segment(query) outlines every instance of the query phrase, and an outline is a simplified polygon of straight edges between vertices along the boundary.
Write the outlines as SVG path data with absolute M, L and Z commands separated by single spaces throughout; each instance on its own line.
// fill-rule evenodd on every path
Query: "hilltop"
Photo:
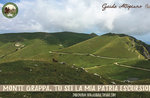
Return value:
M 97 35 L 89 34 L 80 33 L 68 32 L 62 32 L 50 33 L 40 32 L 36 32 L 34 33 L 12 33 L 0 34 L 0 41 L 1 43 L 16 42 L 23 42 L 29 40 L 39 39 L 44 41 L 48 43 L 49 44 L 62 44 L 66 47 L 67 47 L 80 42 L 91 38 L 96 36 Z
M 141 41 L 136 39 L 133 37 L 127 35 L 121 34 L 117 34 L 109 33 L 101 36 L 97 36 L 88 40 L 82 42 L 69 47 L 61 50 L 64 52 L 69 52 L 84 53 L 88 53 L 96 55 L 98 55 L 106 57 L 123 58 L 140 58 L 138 59 L 146 58 L 150 58 L 150 49 L 149 45 L 148 45 Z

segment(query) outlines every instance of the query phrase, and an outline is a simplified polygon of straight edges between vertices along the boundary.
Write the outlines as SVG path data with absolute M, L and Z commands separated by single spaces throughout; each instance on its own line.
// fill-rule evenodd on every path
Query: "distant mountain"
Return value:
M 91 38 L 96 36 L 98 35 L 90 34 L 78 33 L 70 32 L 66 32 L 50 33 L 40 32 L 37 32 L 33 33 L 12 33 L 4 34 L 0 34 L 0 41 L 1 43 L 14 42 L 21 42 L 29 40 L 38 39 L 42 40 L 48 43 L 49 44 L 62 44 L 66 47 L 67 47 L 80 42 Z
M 101 36 L 97 36 L 88 40 L 82 42 L 74 45 L 67 48 L 62 49 L 63 52 L 71 52 L 84 53 L 88 53 L 102 56 L 106 57 L 123 58 L 150 58 L 150 46 L 141 41 L 136 39 L 133 37 L 127 35 L 121 34 L 117 34 L 109 33 Z

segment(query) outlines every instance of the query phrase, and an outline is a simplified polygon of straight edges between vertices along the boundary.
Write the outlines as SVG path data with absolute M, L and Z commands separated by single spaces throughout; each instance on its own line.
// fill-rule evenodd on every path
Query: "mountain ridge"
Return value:
M 82 42 L 74 45 L 62 50 L 63 51 L 68 52 L 66 51 L 72 52 L 76 52 L 91 53 L 97 55 L 105 56 L 109 56 L 109 54 L 114 53 L 116 53 L 120 51 L 120 52 L 121 53 L 125 52 L 124 53 L 123 55 L 130 54 L 134 54 L 130 56 L 133 56 L 139 58 L 143 58 L 142 56 L 144 56 L 144 58 L 148 59 L 150 58 L 150 46 L 143 42 L 133 37 L 128 35 L 122 34 L 106 33 L 108 34 L 106 34 L 92 38 L 88 40 Z M 121 55 L 116 55 L 118 56 L 114 56 L 117 57 L 121 57 Z M 108 54 L 103 55 L 104 52 Z M 115 55 L 116 54 L 112 54 L 111 56 Z M 117 47 L 121 49 L 119 50 L 118 48 L 117 50 Z M 125 56 L 125 57 L 129 57 L 127 56 L 129 55 Z M 115 44 L 116 46 L 112 45 Z M 124 50 L 125 51 L 122 51 L 120 50 Z M 114 49 L 114 51 L 111 50 Z M 104 51 L 101 50 L 103 49 Z M 100 53 L 97 52 L 99 51 Z M 109 51 L 106 51 L 107 50 Z M 116 50 L 118 51 L 115 51 Z

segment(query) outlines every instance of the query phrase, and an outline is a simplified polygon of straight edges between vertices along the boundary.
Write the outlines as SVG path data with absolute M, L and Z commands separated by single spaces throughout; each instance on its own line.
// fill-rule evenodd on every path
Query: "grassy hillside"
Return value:
M 149 50 L 148 45 L 147 45 L 144 43 L 135 39 L 135 38 L 125 35 L 113 34 L 109 33 L 104 35 L 95 37 L 91 39 L 85 41 L 74 45 L 64 49 L 62 49 L 63 52 L 67 52 L 74 53 L 72 52 L 83 53 L 89 53 L 106 57 L 123 58 L 137 58 L 141 59 L 145 58 L 149 58 Z
M 74 45 L 70 47 L 63 49 L 62 51 L 66 52 L 70 52 L 85 53 L 93 53 L 105 46 L 105 45 L 109 43 L 113 40 L 117 38 L 118 37 L 112 37 L 102 36 L 104 37 L 100 36 L 96 36 L 98 37 L 95 37 L 91 39 L 85 41 Z
M 132 37 L 126 35 L 114 34 L 106 34 L 101 36 L 97 36 L 93 34 L 90 35 L 86 34 L 75 33 L 67 32 L 63 32 L 59 33 L 33 33 L 11 34 L 4 34 L 0 35 L 1 39 L 0 40 L 0 63 L 15 62 L 13 61 L 24 60 L 32 60 L 47 61 L 53 64 L 52 59 L 54 58 L 60 62 L 64 62 L 70 65 L 72 65 L 85 68 L 91 73 L 96 73 L 113 79 L 124 80 L 132 78 L 137 78 L 140 80 L 149 78 L 148 74 L 150 73 L 141 70 L 137 70 L 130 68 L 115 65 L 116 62 L 120 64 L 127 63 L 129 63 L 124 65 L 130 66 L 134 65 L 132 66 L 143 68 L 149 68 L 148 65 L 143 65 L 133 64 L 135 63 L 130 64 L 130 62 L 136 61 L 140 61 L 144 60 L 144 56 L 145 58 L 147 57 L 143 54 L 145 53 L 149 54 L 146 44 L 139 41 Z M 143 53 L 140 49 L 145 49 Z M 135 76 L 135 74 L 138 74 L 138 77 Z M 74 44 L 71 46 L 69 45 Z
M 130 60 L 132 61 L 121 62 L 118 64 L 128 65 L 129 66 L 138 67 L 150 69 L 150 61 L 148 60 Z
M 52 33 L 44 33 L 38 32 L 40 33 L 26 33 L 4 34 L 0 34 L 0 84 L 110 84 L 115 81 L 118 84 L 127 84 L 121 81 L 128 80 L 137 79 L 138 81 L 134 84 L 140 84 L 142 83 L 149 84 L 150 64 L 149 60 L 150 46 L 130 36 L 119 34 L 111 34 L 111 33 L 100 36 L 93 34 L 85 34 L 68 32 Z M 72 93 L 36 93 L 38 94 L 32 93 L 1 93 L 0 97 L 15 97 L 19 98 L 24 97 L 48 97 L 50 96 L 59 98 L 63 98 L 72 97 Z M 117 97 L 126 98 L 126 97 L 133 98 L 139 98 L 150 94 L 145 93 L 141 93 L 141 95 L 134 93 L 126 94 L 128 93 L 118 93 Z M 51 59 L 55 59 L 59 62 L 53 63 L 55 62 Z
M 96 76 L 92 74 L 90 74 L 86 72 L 82 69 L 74 66 L 70 66 L 66 64 L 52 63 L 41 61 L 16 61 L 14 62 L 4 63 L 0 64 L 0 75 L 1 79 L 0 80 L 0 84 L 105 84 L 103 80 Z
M 12 62 L 0 64 L 0 75 L 1 79 L 0 80 L 0 84 L 29 84 L 33 85 L 33 84 L 37 85 L 41 84 L 45 85 L 46 84 L 86 84 L 103 84 L 108 83 L 103 79 L 102 78 L 100 79 L 99 77 L 92 74 L 86 72 L 82 69 L 77 67 L 65 64 L 53 63 L 46 62 L 40 61 L 15 61 L 17 62 Z M 22 98 L 26 97 L 29 98 L 47 98 L 51 97 L 56 98 L 65 98 L 70 97 L 73 95 L 70 93 L 19 93 L 13 92 L 11 93 L 0 93 L 0 97 L 5 98 Z
M 0 80 L 0 84 L 93 84 L 91 85 L 98 84 L 109 84 L 112 80 L 107 79 L 98 77 L 98 76 L 88 73 L 81 68 L 75 67 L 71 67 L 71 65 L 55 63 L 51 63 L 42 61 L 22 61 L 24 60 L 20 61 L 5 63 L 0 64 L 0 75 L 1 79 Z M 0 97 L 5 98 L 21 98 L 25 97 L 30 98 L 47 98 L 51 97 L 56 98 L 72 98 L 72 93 L 30 93 L 21 93 L 14 92 L 10 93 L 0 93 Z M 143 96 L 145 98 L 150 94 L 147 93 L 117 93 L 117 97 L 125 98 L 129 97 L 130 98 L 140 98 L 140 96 Z
M 63 54 L 65 55 L 61 55 L 57 56 L 58 60 L 64 62 L 71 64 L 75 64 L 77 66 L 87 68 L 91 68 L 97 66 L 98 67 L 103 66 L 109 64 L 111 64 L 118 61 L 122 61 L 124 60 L 112 59 L 108 59 L 95 57 L 84 55 L 79 55 L 67 54 Z
M 146 44 L 130 36 L 125 35 L 121 34 L 113 34 L 109 33 L 111 34 L 107 34 L 100 36 L 98 36 L 71 46 L 70 47 L 59 50 L 55 55 L 59 61 L 67 62 L 67 63 L 76 65 L 77 66 L 86 68 L 87 71 L 91 73 L 96 73 L 103 76 L 108 77 L 112 79 L 122 80 L 130 80 L 135 79 L 139 80 L 148 79 L 150 78 L 148 74 L 150 74 L 150 71 L 145 71 L 146 68 L 146 70 L 149 70 L 149 61 L 144 59 L 145 58 L 147 59 L 149 54 L 148 47 Z M 115 65 L 118 64 L 118 63 L 127 65 L 128 66 Z M 63 54 L 58 54 L 60 53 L 65 53 Z M 132 63 L 135 61 L 136 61 L 136 63 Z M 140 68 L 144 68 L 144 69 L 144 70 L 142 69 Z M 147 55 L 147 56 L 145 55 L 146 53 Z
M 125 67 L 114 65 L 116 64 L 109 64 L 111 65 L 107 65 L 97 68 L 88 68 L 87 70 L 92 73 L 97 73 L 106 77 L 110 77 L 109 78 L 123 81 L 124 80 L 129 80 L 136 79 L 138 80 L 149 79 L 150 77 L 149 75 L 150 73 L 149 71 L 139 70 Z
M 48 33 L 38 32 L 36 33 L 16 33 L 4 34 L 0 34 L 0 46 L 2 43 L 15 42 L 25 42 L 27 40 L 39 39 L 44 41 L 48 43 L 48 44 L 52 44 L 56 45 L 57 44 L 61 44 L 66 47 L 67 47 L 80 42 L 91 38 L 96 36 L 97 35 L 89 34 L 78 33 L 68 32 L 64 32 L 52 33 Z
M 68 32 L 61 32 L 59 33 L 23 33 L 5 34 L 0 34 L 0 62 L 4 62 L 17 60 L 28 59 L 47 59 L 45 60 L 49 59 L 49 51 L 61 49 L 72 45 L 80 42 L 91 38 L 97 35 L 89 34 L 76 33 Z

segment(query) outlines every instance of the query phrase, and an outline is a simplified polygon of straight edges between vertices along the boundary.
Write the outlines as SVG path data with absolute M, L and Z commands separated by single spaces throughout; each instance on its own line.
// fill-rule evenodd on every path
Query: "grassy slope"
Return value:
M 9 53 L 15 52 L 13 51 L 17 48 L 14 46 L 15 45 L 9 42 L 5 44 L 3 43 L 0 47 L 0 57 L 6 55 L 11 54 Z
M 74 67 L 72 68 L 71 66 L 64 64 L 63 65 L 58 63 L 52 63 L 41 61 L 18 61 L 14 62 L 4 63 L 0 64 L 0 70 L 3 72 L 0 72 L 0 78 L 1 76 L 0 83 L 1 84 L 93 84 L 102 84 L 104 83 L 103 80 L 102 80 L 96 76 L 93 75 L 86 72 L 80 68 L 76 69 L 76 67 Z
M 137 51 L 133 49 L 129 50 L 131 47 L 126 44 L 127 42 L 131 42 L 125 37 L 121 38 L 118 38 L 114 40 L 110 41 L 112 42 L 106 45 L 102 48 L 94 53 L 94 54 L 108 57 L 123 58 L 138 58 L 139 54 L 141 57 L 141 54 L 137 52 Z
M 89 56 L 77 56 L 69 54 L 67 55 L 50 55 L 48 52 L 51 50 L 58 50 L 63 47 L 58 46 L 61 44 L 65 47 L 72 46 L 63 50 L 63 51 L 68 52 L 94 53 L 97 55 L 101 55 L 108 56 L 109 48 L 112 49 L 110 53 L 117 53 L 116 57 L 124 58 L 128 56 L 131 58 L 135 58 L 139 55 L 139 51 L 134 51 L 134 48 L 132 48 L 132 42 L 128 38 L 115 36 L 108 36 L 96 37 L 92 39 L 85 41 L 83 41 L 92 37 L 91 35 L 77 34 L 71 33 L 71 35 L 64 33 L 47 34 L 43 33 L 28 34 L 22 33 L 24 34 L 8 34 L 0 35 L 0 56 L 8 55 L 2 59 L 0 63 L 9 61 L 25 59 L 30 59 L 45 60 L 50 62 L 28 61 L 19 61 L 7 63 L 0 64 L 0 70 L 2 70 L 0 82 L 4 84 L 10 83 L 25 84 L 23 83 L 32 84 L 54 84 L 58 83 L 58 84 L 62 83 L 67 84 L 80 84 L 103 83 L 107 81 L 100 80 L 96 77 L 81 70 L 81 71 L 77 72 L 69 66 L 63 66 L 59 64 L 55 64 L 50 61 L 53 57 L 57 58 L 59 61 L 63 61 L 70 65 L 75 64 L 80 67 L 86 67 L 89 72 L 94 73 L 98 73 L 101 75 L 110 77 L 114 79 L 125 80 L 125 79 L 137 77 L 141 79 L 145 79 L 149 78 L 149 72 L 137 71 L 137 70 L 120 67 L 113 64 L 115 62 L 119 62 L 126 61 L 126 59 L 119 59 L 113 60 L 97 58 Z M 43 97 L 53 96 L 58 98 L 62 97 L 66 98 L 68 95 L 72 96 L 71 94 L 59 93 L 48 93 L 43 95 L 42 93 L 35 94 L 33 93 L 20 93 L 18 94 L 14 93 L 8 94 L 2 93 L 5 97 L 9 97 L 13 95 L 13 97 L 21 97 L 25 95 L 35 97 Z M 127 64 L 135 66 L 140 66 L 144 63 L 144 68 L 149 68 L 147 61 L 142 61 L 141 63 L 137 63 L 139 60 L 131 61 Z M 16 52 L 16 47 L 13 45 L 17 42 L 19 42 L 26 45 L 24 48 Z M 125 95 L 131 98 L 137 96 L 136 98 L 138 98 L 140 95 L 133 93 Z M 117 51 L 125 52 L 124 56 L 120 55 Z M 123 94 L 119 93 L 118 97 L 119 96 L 126 96 Z M 69 80 L 72 75 L 74 75 L 73 79 Z M 59 72 L 54 72 L 57 68 Z M 114 47 L 119 47 L 119 50 L 118 50 Z M 36 67 L 36 64 L 41 66 Z M 30 70 L 31 69 L 34 71 L 30 72 Z M 39 76 L 43 77 L 42 80 Z M 111 58 L 112 56 L 115 54 L 111 54 Z M 100 67 L 94 67 L 98 65 Z M 20 71 L 14 71 L 18 69 Z M 76 77 L 80 75 L 82 77 Z M 79 42 L 82 43 L 75 44 Z M 149 81 L 148 79 L 144 81 Z M 64 76 L 63 78 L 60 76 Z
M 0 43 L 3 42 L 3 43 L 14 42 L 23 42 L 27 40 L 39 39 L 44 41 L 47 42 L 47 43 L 52 45 L 52 44 L 56 45 L 57 44 L 63 44 L 63 46 L 67 47 L 80 42 L 91 38 L 95 36 L 94 35 L 86 34 L 78 33 L 68 32 L 52 33 L 42 33 L 38 32 L 40 33 L 16 33 L 4 34 L 0 34 Z
M 101 36 L 99 36 L 88 40 L 74 45 L 70 47 L 63 49 L 60 51 L 67 52 L 73 52 L 86 53 L 90 53 L 102 56 L 110 57 L 123 58 L 144 58 L 135 47 L 135 45 L 134 47 L 135 42 L 133 42 L 128 38 L 130 37 L 125 36 L 121 37 L 117 35 L 113 36 L 105 35 Z
M 148 60 L 132 60 L 130 61 L 118 63 L 121 64 L 130 66 L 143 68 L 150 69 L 150 61 Z
M 72 68 L 72 67 L 68 65 L 64 65 L 56 63 L 52 63 L 40 61 L 15 61 L 17 62 L 13 62 L 0 64 L 0 71 L 1 69 L 0 75 L 1 79 L 0 80 L 0 84 L 40 84 L 80 84 L 103 84 L 108 83 L 104 80 L 99 78 L 99 77 L 92 74 L 86 72 L 82 69 L 80 68 L 76 69 L 77 67 Z M 35 93 L 18 93 L 15 92 L 11 93 L 0 93 L 0 97 L 7 98 L 23 98 L 24 96 L 32 98 L 45 98 L 49 97 L 58 98 L 65 98 L 70 97 L 73 95 L 70 93 Z
M 124 80 L 126 80 L 130 78 L 137 78 L 141 80 L 150 78 L 150 76 L 148 75 L 150 72 L 147 72 L 139 70 L 123 67 L 117 66 L 113 63 L 118 62 L 126 62 L 126 63 L 134 61 L 143 61 L 144 59 L 144 57 L 136 47 L 136 46 L 140 46 L 141 42 L 136 40 L 137 41 L 133 41 L 134 38 L 128 36 L 122 35 L 124 36 L 116 35 L 111 35 L 107 34 L 105 35 L 96 37 L 83 42 L 79 43 L 67 48 L 62 49 L 61 51 L 64 52 L 70 53 L 70 54 L 58 56 L 59 60 L 62 61 L 66 62 L 70 64 L 76 64 L 76 66 L 85 67 L 89 72 L 93 73 L 97 73 L 104 76 L 109 77 L 113 79 Z M 119 59 L 117 59 L 111 60 L 113 59 L 99 58 L 88 56 L 80 56 L 74 55 L 71 53 L 90 53 L 106 57 L 114 57 Z M 139 64 L 138 64 L 140 68 L 149 68 L 147 61 L 146 60 L 144 64 L 143 62 Z
M 150 75 L 150 72 L 140 70 L 132 69 L 124 67 L 117 66 L 117 65 L 112 64 L 110 65 L 105 66 L 98 68 L 88 69 L 89 72 L 94 73 L 102 74 L 103 76 L 110 77 L 112 79 L 123 80 L 127 80 L 131 78 L 138 78 L 140 80 L 144 79 L 148 79 L 150 78 L 149 73 Z
M 33 57 L 41 54 L 43 53 L 48 54 L 49 54 L 48 52 L 52 50 L 58 49 L 61 47 L 58 45 L 49 45 L 43 41 L 39 39 L 34 39 L 36 40 L 31 40 L 25 43 L 28 43 L 24 48 L 14 52 L 8 55 L 4 58 L 3 58 L 1 62 L 3 61 L 7 61 L 5 62 L 13 60 L 30 59 L 36 59 Z M 41 59 L 43 59 L 42 56 Z
M 71 64 L 75 64 L 77 66 L 81 67 L 88 68 L 96 66 L 103 66 L 109 64 L 111 64 L 118 61 L 118 60 L 119 59 L 113 59 L 115 60 L 109 59 L 100 58 L 89 56 L 85 56 L 87 55 L 83 56 L 70 54 L 65 54 L 63 55 L 57 55 L 58 60 L 64 62 Z M 124 60 L 119 60 L 119 61 L 123 61 Z
M 131 78 L 139 78 L 137 79 L 142 80 L 149 79 L 150 78 L 149 73 L 150 75 L 150 72 L 146 71 L 140 70 L 129 68 L 123 67 L 116 65 L 113 63 L 110 64 L 110 63 L 106 64 L 104 65 L 106 66 L 91 68 L 87 68 L 88 71 L 92 73 L 97 73 L 104 76 L 109 77 L 112 79 L 123 80 L 127 80 Z M 142 60 L 138 59 L 121 59 L 123 60 L 118 61 L 120 60 L 116 61 L 119 63 L 117 64 L 130 66 L 133 67 L 131 66 L 135 67 L 147 69 L 150 69 L 150 61 L 141 59 Z
M 73 36 L 75 40 L 76 40 L 81 37 L 86 38 L 90 36 L 91 38 L 91 35 L 78 34 L 72 33 L 55 33 L 48 35 L 50 34 L 44 33 L 38 33 L 36 34 L 34 33 L 29 36 L 31 34 L 25 34 L 19 34 L 15 35 L 18 36 L 24 37 L 24 40 L 20 42 L 25 45 L 25 47 L 17 51 L 15 51 L 16 47 L 13 45 L 17 42 L 13 42 L 12 39 L 8 39 L 12 41 L 6 44 L 2 44 L 0 48 L 2 52 L 0 53 L 8 54 L 3 58 L 1 59 L 1 63 L 4 62 L 22 60 L 34 60 L 47 61 L 51 62 L 52 58 L 56 58 L 59 62 L 64 62 L 71 65 L 74 64 L 79 67 L 82 67 L 87 68 L 88 71 L 94 73 L 98 73 L 101 75 L 107 76 L 112 78 L 121 80 L 128 79 L 128 75 L 132 74 L 131 77 L 136 77 L 133 75 L 137 72 L 133 69 L 130 69 L 112 65 L 116 62 L 129 61 L 126 59 L 119 59 L 122 58 L 138 58 L 139 53 L 136 49 L 131 46 L 133 46 L 133 42 L 126 36 L 121 37 L 117 35 L 111 36 L 107 35 L 99 36 L 93 38 L 74 45 L 68 48 L 63 47 L 67 47 L 64 45 L 70 45 L 69 43 L 75 44 L 71 40 Z M 62 55 L 54 54 L 49 54 L 49 51 L 55 50 L 59 50 L 61 47 L 63 51 L 72 53 L 73 52 L 88 53 L 92 53 L 96 55 L 106 56 L 107 57 L 120 57 L 117 59 L 112 59 L 100 58 L 84 55 L 80 55 L 66 54 Z M 143 71 L 141 72 L 144 74 L 139 74 L 139 79 L 150 78 L 146 76 L 145 76 L 146 74 L 147 76 L 148 72 L 143 73 Z M 17 38 L 13 40 L 16 40 L 20 38 L 21 37 L 15 37 Z M 47 39 L 47 37 L 53 38 L 52 39 Z M 57 37 L 54 41 L 53 39 L 54 37 Z M 63 46 L 59 46 L 59 44 L 63 44 Z M 1 39 L 2 43 L 6 42 L 7 41 L 2 41 Z M 123 73 L 127 71 L 128 69 L 128 73 Z M 138 74 L 141 71 L 137 71 Z
M 62 51 L 66 52 L 70 52 L 85 53 L 93 53 L 97 51 L 98 50 L 103 47 L 114 39 L 118 38 L 116 37 L 112 37 L 102 36 L 104 37 L 100 36 L 96 36 L 98 37 L 95 37 L 91 39 L 85 41 L 74 45 L 70 47 L 63 49 L 62 50 Z
M 5 62 L 10 61 L 24 59 L 36 59 L 40 60 L 42 59 L 49 60 L 49 51 L 61 49 L 77 43 L 88 39 L 94 37 L 93 35 L 85 34 L 66 32 L 63 32 L 59 33 L 30 33 L 12 34 L 1 34 L 0 37 L 0 52 L 1 62 Z M 19 43 L 18 42 L 26 46 L 21 49 L 20 48 L 17 52 L 16 49 L 19 48 L 15 46 L 15 43 Z
M 15 61 L 17 62 L 13 62 L 0 64 L 0 70 L 3 72 L 0 72 L 0 78 L 1 76 L 0 83 L 1 84 L 93 84 L 108 84 L 110 80 L 107 80 L 107 81 L 103 78 L 100 79 L 100 78 L 92 74 L 86 72 L 80 68 L 79 69 L 75 69 L 78 67 L 75 67 L 73 68 L 67 65 L 63 65 L 56 63 L 52 63 L 40 61 Z M 47 98 L 51 97 L 56 98 L 72 98 L 72 93 L 19 93 L 13 92 L 11 93 L 0 93 L 0 97 L 7 98 L 20 98 L 24 97 L 37 98 Z M 146 96 L 150 95 L 146 93 L 142 93 L 142 95 L 135 93 L 118 93 L 117 96 L 123 98 L 129 97 L 132 98 L 136 97 L 137 98 L 141 98 L 138 96 Z

